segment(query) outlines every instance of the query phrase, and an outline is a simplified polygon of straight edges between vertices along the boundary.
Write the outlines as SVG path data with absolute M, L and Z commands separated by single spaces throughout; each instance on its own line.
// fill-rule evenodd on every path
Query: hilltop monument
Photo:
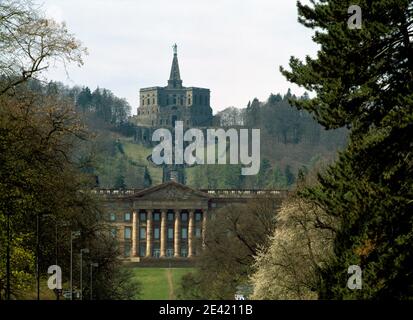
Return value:
M 140 127 L 153 128 L 173 128 L 176 121 L 183 121 L 185 127 L 206 127 L 212 125 L 212 109 L 210 105 L 210 90 L 205 88 L 191 87 L 184 87 L 180 74 L 178 58 L 178 48 L 176 44 L 173 47 L 173 59 L 169 78 L 167 86 L 163 87 L 158 86 L 145 88 L 140 89 L 140 102 L 135 119 L 135 124 Z

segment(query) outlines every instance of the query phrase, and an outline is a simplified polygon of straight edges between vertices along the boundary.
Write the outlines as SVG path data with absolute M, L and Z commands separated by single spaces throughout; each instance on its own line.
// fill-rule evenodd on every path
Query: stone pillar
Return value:
M 190 211 L 189 214 L 188 233 L 188 258 L 190 258 L 193 256 L 194 252 L 194 241 L 193 237 L 194 233 L 194 211 Z
M 203 210 L 202 217 L 202 247 L 205 248 L 206 231 L 207 221 L 207 210 Z
M 160 258 L 162 258 L 166 257 L 166 253 L 167 241 L 166 236 L 167 238 L 166 229 L 166 224 L 167 213 L 166 211 L 162 211 L 161 214 L 161 220 L 160 239 Z
M 180 222 L 180 211 L 176 210 L 175 211 L 174 230 L 174 257 L 176 258 L 180 257 L 180 233 L 181 229 Z
M 147 223 L 146 236 L 146 257 L 152 257 L 152 211 L 148 210 L 147 211 L 147 220 L 146 225 Z
M 138 214 L 135 210 L 133 213 L 132 224 L 132 257 L 136 257 L 138 256 L 139 240 L 139 227 L 138 222 L 139 224 L 138 215 Z

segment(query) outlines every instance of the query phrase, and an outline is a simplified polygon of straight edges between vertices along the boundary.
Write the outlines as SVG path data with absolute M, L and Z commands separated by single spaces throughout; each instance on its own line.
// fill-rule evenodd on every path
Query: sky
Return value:
M 211 89 L 211 106 L 215 112 L 233 106 L 240 108 L 245 107 L 249 101 L 256 97 L 262 101 L 266 100 L 271 93 L 284 93 L 290 88 L 296 95 L 301 95 L 304 90 L 288 82 L 279 72 L 279 65 L 287 67 L 290 56 L 303 58 L 307 55 L 314 56 L 318 46 L 311 41 L 314 32 L 297 23 L 296 1 L 292 0 L 113 0 L 43 0 L 38 2 L 46 12 L 47 16 L 61 22 L 66 22 L 68 28 L 88 49 L 89 55 L 85 57 L 85 65 L 80 68 L 76 66 L 68 66 L 66 72 L 63 66 L 55 66 L 49 70 L 47 76 L 49 80 L 60 81 L 68 85 L 89 86 L 92 90 L 98 87 L 110 89 L 116 96 L 127 99 L 131 106 L 134 115 L 138 105 L 140 88 L 156 86 L 166 86 L 170 71 L 173 55 L 172 44 L 177 43 L 181 76 L 184 86 L 204 87 Z

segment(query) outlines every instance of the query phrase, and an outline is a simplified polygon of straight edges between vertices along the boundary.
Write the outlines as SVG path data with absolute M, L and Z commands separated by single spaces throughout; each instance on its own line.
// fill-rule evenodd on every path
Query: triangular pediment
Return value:
M 178 183 L 174 181 L 170 181 L 163 184 L 146 189 L 139 192 L 132 197 L 137 200 L 155 200 L 159 201 L 164 200 L 172 200 L 203 199 L 207 199 L 209 198 L 208 194 L 195 190 L 187 186 Z

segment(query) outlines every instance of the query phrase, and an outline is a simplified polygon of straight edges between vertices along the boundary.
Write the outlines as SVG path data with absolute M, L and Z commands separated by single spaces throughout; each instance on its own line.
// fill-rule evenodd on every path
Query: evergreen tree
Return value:
M 89 88 L 88 87 L 84 87 L 86 88 L 83 88 L 77 97 L 76 102 L 77 106 L 79 106 L 83 112 L 87 111 L 90 107 L 92 103 L 92 94 Z
M 148 187 L 152 186 L 152 179 L 149 171 L 147 167 L 145 165 L 144 176 L 144 188 L 148 188 Z
M 350 29 L 347 24 L 350 1 L 336 0 L 315 1 L 311 6 L 298 3 L 299 21 L 306 26 L 317 30 L 313 40 L 321 46 L 316 58 L 307 57 L 305 63 L 293 57 L 290 62 L 291 71 L 280 69 L 289 80 L 317 94 L 313 99 L 292 101 L 297 108 L 309 110 L 319 123 L 329 129 L 347 126 L 352 129 L 348 147 L 340 156 L 338 161 L 319 177 L 319 186 L 307 189 L 301 194 L 319 205 L 330 215 L 339 218 L 341 223 L 337 229 L 334 246 L 335 258 L 328 264 L 320 267 L 320 281 L 317 289 L 321 298 L 341 299 L 348 298 L 381 299 L 386 298 L 409 299 L 413 298 L 413 145 L 413 47 L 412 43 L 413 7 L 411 0 L 392 0 L 358 1 L 363 13 L 362 29 Z M 346 287 L 349 276 L 347 272 L 350 265 L 359 265 L 363 271 L 362 290 L 351 290 Z
M 270 176 L 271 166 L 271 162 L 270 164 L 269 160 L 264 158 L 264 159 L 261 160 L 260 169 L 260 170 L 256 177 L 256 186 L 259 188 L 265 188 L 268 183 Z
M 285 175 L 287 186 L 292 186 L 295 182 L 295 176 L 292 171 L 290 165 L 287 165 L 285 169 Z

